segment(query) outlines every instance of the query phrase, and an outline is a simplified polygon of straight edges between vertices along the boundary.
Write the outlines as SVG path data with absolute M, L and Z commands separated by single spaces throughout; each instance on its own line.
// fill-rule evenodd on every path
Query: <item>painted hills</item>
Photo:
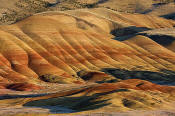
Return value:
M 19 17 L 16 15 L 20 20 L 13 22 L 9 25 L 0 25 L 0 115 L 18 115 L 22 116 L 41 115 L 47 116 L 51 114 L 56 115 L 82 115 L 86 114 L 99 115 L 94 113 L 108 113 L 106 115 L 119 115 L 120 112 L 132 111 L 138 115 L 135 110 L 139 111 L 143 110 L 148 111 L 159 111 L 157 115 L 151 112 L 141 113 L 142 114 L 152 116 L 168 116 L 168 113 L 175 114 L 169 110 L 174 111 L 175 89 L 174 85 L 175 79 L 175 56 L 174 41 L 175 35 L 174 31 L 175 25 L 175 21 L 166 17 L 161 17 L 165 14 L 170 13 L 170 10 L 163 14 L 158 14 L 160 8 L 168 7 L 163 5 L 173 5 L 173 1 L 167 1 L 159 7 L 150 11 L 153 3 L 160 5 L 158 1 L 148 2 L 144 11 L 148 10 L 151 12 L 136 12 L 133 8 L 131 13 L 127 11 L 131 4 L 141 6 L 136 0 L 133 1 L 125 0 L 120 4 L 116 5 L 117 1 L 110 0 L 106 1 L 90 0 L 78 1 L 58 1 L 50 0 L 36 2 L 32 9 L 26 9 L 23 13 L 27 11 L 30 15 Z M 22 5 L 30 6 L 33 2 L 21 0 Z M 117 8 L 125 8 L 119 12 L 113 8 L 112 3 Z M 37 6 L 41 2 L 48 7 L 42 6 L 42 10 Z M 60 10 L 64 5 L 71 9 Z M 14 11 L 19 10 L 15 4 Z M 131 116 L 135 114 L 129 112 L 127 115 Z M 167 112 L 160 113 L 161 110 L 165 110 Z M 75 8 L 74 3 L 79 4 Z M 14 0 L 12 7 L 16 2 Z M 20 7 L 23 9 L 27 7 Z
M 174 21 L 164 19 L 152 16 L 134 14 L 134 15 L 115 12 L 107 9 L 94 9 L 92 10 L 82 10 L 62 12 L 53 12 L 37 14 L 17 23 L 13 25 L 2 26 L 0 27 L 1 41 L 1 45 L 0 49 L 1 53 L 1 70 L 0 74 L 2 78 L 2 82 L 28 82 L 38 78 L 43 75 L 50 74 L 56 75 L 60 77 L 60 83 L 72 83 L 83 80 L 77 76 L 77 72 L 84 70 L 87 71 L 99 71 L 106 68 L 112 68 L 130 70 L 138 70 L 157 71 L 165 69 L 168 70 L 175 70 L 174 61 L 175 56 L 174 52 L 163 47 L 149 38 L 141 35 L 134 36 L 125 41 L 112 40 L 117 35 L 121 36 L 130 33 L 144 29 L 153 29 L 165 27 L 166 28 L 171 28 L 175 25 Z M 130 27 L 132 31 L 126 31 L 124 30 Z M 115 31 L 124 29 L 123 32 Z M 114 35 L 110 34 L 112 31 Z

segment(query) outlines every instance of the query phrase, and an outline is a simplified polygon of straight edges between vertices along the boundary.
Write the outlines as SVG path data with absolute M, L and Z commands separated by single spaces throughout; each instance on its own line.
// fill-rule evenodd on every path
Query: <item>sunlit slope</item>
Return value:
M 32 82 L 39 76 L 47 74 L 54 74 L 60 76 L 60 83 L 72 83 L 83 80 L 77 77 L 77 72 L 83 70 L 99 70 L 103 68 L 119 68 L 131 70 L 144 70 L 157 71 L 161 69 L 175 70 L 175 56 L 174 52 L 170 51 L 148 38 L 141 36 L 137 36 L 136 39 L 132 39 L 126 42 L 121 42 L 111 39 L 115 37 L 109 33 L 113 30 L 125 28 L 129 26 L 151 28 L 149 29 L 165 27 L 172 28 L 175 24 L 175 22 L 152 16 L 144 15 L 137 15 L 125 14 L 103 9 L 96 9 L 92 10 L 82 10 L 63 12 L 49 12 L 35 15 L 28 18 L 15 24 L 7 26 L 0 26 L 0 54 L 1 52 L 0 61 L 1 64 L 0 69 L 0 76 L 2 77 L 2 81 L 17 82 L 26 81 Z

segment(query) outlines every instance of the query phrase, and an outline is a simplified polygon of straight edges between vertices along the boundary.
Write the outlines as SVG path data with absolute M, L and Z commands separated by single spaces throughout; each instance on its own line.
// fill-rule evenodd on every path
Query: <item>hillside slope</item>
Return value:
M 108 113 L 105 115 L 117 115 L 117 112 L 133 111 L 140 116 L 135 110 L 158 110 L 159 114 L 157 116 L 168 116 L 170 110 L 174 111 L 175 89 L 175 62 L 174 33 L 175 21 L 162 18 L 153 15 L 133 14 L 119 12 L 106 8 L 80 9 L 75 10 L 57 11 L 50 11 L 39 13 L 34 10 L 28 13 L 33 15 L 14 24 L 0 26 L 0 111 L 0 115 L 18 115 L 18 113 L 25 113 L 20 115 L 47 115 L 57 113 L 53 115 L 68 115 L 74 115 L 94 113 Z M 157 114 L 145 113 L 145 116 L 155 116 Z M 160 112 L 161 109 L 165 111 L 165 115 Z M 36 8 L 35 4 L 31 9 Z M 129 112 L 128 116 L 133 116 Z M 92 2 L 91 0 L 83 2 Z M 45 11 L 47 8 L 43 7 Z
M 175 57 L 175 53 L 165 48 L 148 38 L 143 36 L 137 36 L 126 41 L 122 42 L 111 39 L 115 37 L 109 33 L 113 30 L 131 27 L 139 28 L 144 27 L 150 29 L 158 28 L 162 27 L 173 28 L 175 22 L 152 16 L 144 15 L 138 15 L 124 14 L 105 9 L 95 9 L 93 10 L 80 10 L 64 12 L 52 12 L 37 14 L 13 25 L 5 26 L 0 26 L 0 32 L 1 36 L 0 39 L 1 67 L 0 75 L 2 78 L 1 82 L 32 82 L 40 76 L 50 74 L 59 76 L 59 83 L 73 83 L 79 81 L 84 81 L 77 76 L 77 72 L 82 70 L 91 71 L 98 71 L 105 68 L 112 68 L 130 70 L 137 70 L 158 71 L 163 69 L 175 71 L 174 61 Z

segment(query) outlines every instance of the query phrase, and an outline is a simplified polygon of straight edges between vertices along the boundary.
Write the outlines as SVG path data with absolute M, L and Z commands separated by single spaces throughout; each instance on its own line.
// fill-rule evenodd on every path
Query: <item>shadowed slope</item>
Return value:
M 175 35 L 175 28 L 161 28 L 163 29 L 158 29 L 146 31 L 144 31 L 138 34 L 144 35 L 149 37 L 153 40 L 169 49 L 173 51 L 175 51 L 174 45 Z

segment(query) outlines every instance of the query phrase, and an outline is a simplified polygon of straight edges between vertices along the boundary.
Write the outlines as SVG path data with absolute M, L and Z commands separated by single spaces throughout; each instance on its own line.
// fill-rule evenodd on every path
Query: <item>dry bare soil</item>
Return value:
M 123 0 L 120 4 L 118 0 L 108 0 L 104 1 L 96 0 L 59 0 L 61 1 L 51 0 L 46 1 L 38 0 L 23 0 L 15 1 L 15 0 L 8 3 L 3 0 L 0 6 L 1 10 L 0 41 L 0 115 L 31 116 L 71 115 L 82 116 L 88 115 L 99 116 L 103 115 L 107 116 L 111 115 L 118 116 L 171 116 L 175 115 L 174 103 L 175 99 L 175 49 L 174 45 L 175 35 L 175 22 L 173 19 L 173 13 L 174 1 L 168 1 L 151 0 L 146 2 L 134 0 Z M 163 14 L 161 9 L 167 9 Z

